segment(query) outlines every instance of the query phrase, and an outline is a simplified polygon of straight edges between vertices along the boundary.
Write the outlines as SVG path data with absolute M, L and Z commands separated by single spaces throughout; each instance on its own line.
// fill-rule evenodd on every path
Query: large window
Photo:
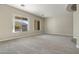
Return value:
M 28 19 L 24 17 L 15 16 L 13 29 L 13 32 L 21 32 L 29 30 L 28 29 Z

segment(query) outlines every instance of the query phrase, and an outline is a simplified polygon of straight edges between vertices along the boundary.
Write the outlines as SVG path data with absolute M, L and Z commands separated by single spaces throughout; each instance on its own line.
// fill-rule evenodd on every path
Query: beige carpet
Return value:
M 75 47 L 75 43 L 74 43 L 70 40 L 72 40 L 72 37 L 59 36 L 53 35 L 48 35 L 44 34 L 46 35 L 41 35 L 30 37 L 23 38 L 11 40 L 10 41 L 0 42 L 0 54 L 68 54 L 66 53 L 70 54 L 74 53 L 74 54 L 78 53 L 77 54 L 79 53 L 79 49 Z

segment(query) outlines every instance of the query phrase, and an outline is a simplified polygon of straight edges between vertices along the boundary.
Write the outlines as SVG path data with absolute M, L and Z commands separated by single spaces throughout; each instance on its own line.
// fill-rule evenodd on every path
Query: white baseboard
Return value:
M 50 35 L 54 35 L 65 36 L 73 37 L 73 35 L 68 35 L 60 34 L 56 34 L 44 33 Z
M 6 41 L 14 39 L 19 39 L 20 38 L 33 36 L 41 34 L 42 33 L 34 33 L 36 34 L 32 34 L 20 36 L 12 36 L 8 38 L 8 37 L 1 39 L 0 41 Z

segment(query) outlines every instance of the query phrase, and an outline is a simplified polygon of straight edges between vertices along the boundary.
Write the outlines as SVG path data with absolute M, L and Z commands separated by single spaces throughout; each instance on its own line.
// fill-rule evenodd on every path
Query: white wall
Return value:
M 77 10 L 78 11 L 74 12 L 73 17 L 73 25 L 74 23 L 73 28 L 73 37 L 77 39 L 77 46 L 79 49 L 79 5 L 77 5 Z
M 0 40 L 5 40 L 12 39 L 16 37 L 19 37 L 32 35 L 40 33 L 44 32 L 43 31 L 43 25 L 42 27 L 43 23 L 43 19 L 34 15 L 31 14 L 27 12 L 22 11 L 18 9 L 10 7 L 6 5 L 0 5 Z M 15 33 L 11 32 L 13 31 L 13 19 L 14 15 L 21 15 L 28 18 L 29 20 L 29 26 L 30 30 L 26 32 Z M 42 21 L 41 22 L 41 30 L 39 31 L 34 31 L 34 19 Z
M 56 34 L 65 35 L 72 36 L 73 34 L 73 14 L 70 12 L 65 12 L 67 11 L 63 12 L 62 10 L 62 12 L 63 13 L 58 16 L 54 15 L 56 16 L 53 15 L 52 17 L 46 19 L 45 26 L 46 24 L 45 30 L 46 28 L 45 32 L 49 34 Z M 63 10 L 64 10 L 64 9 L 63 8 Z M 55 10 L 55 12 L 56 12 L 56 11 Z

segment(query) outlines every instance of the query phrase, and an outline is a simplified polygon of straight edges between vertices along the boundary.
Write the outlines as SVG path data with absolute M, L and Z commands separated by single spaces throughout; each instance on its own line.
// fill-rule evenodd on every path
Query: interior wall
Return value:
M 57 34 L 62 35 L 73 36 L 73 15 L 70 11 L 70 14 L 69 12 L 65 13 L 67 12 L 63 12 L 63 14 L 61 14 L 58 16 L 54 16 L 54 15 L 51 17 L 46 19 L 45 23 L 46 27 L 45 28 L 45 32 L 49 34 Z
M 0 40 L 5 40 L 12 39 L 18 37 L 26 36 L 33 35 L 40 33 L 43 33 L 44 29 L 43 28 L 43 18 L 41 18 L 37 16 L 31 14 L 27 12 L 19 10 L 19 9 L 14 8 L 7 5 L 0 5 Z M 13 19 L 14 15 L 18 15 L 16 16 L 20 15 L 25 17 L 28 18 L 29 24 L 29 31 L 23 32 L 14 33 L 12 32 L 13 30 Z M 39 31 L 35 31 L 34 28 L 34 20 L 40 20 L 41 24 L 41 30 Z

